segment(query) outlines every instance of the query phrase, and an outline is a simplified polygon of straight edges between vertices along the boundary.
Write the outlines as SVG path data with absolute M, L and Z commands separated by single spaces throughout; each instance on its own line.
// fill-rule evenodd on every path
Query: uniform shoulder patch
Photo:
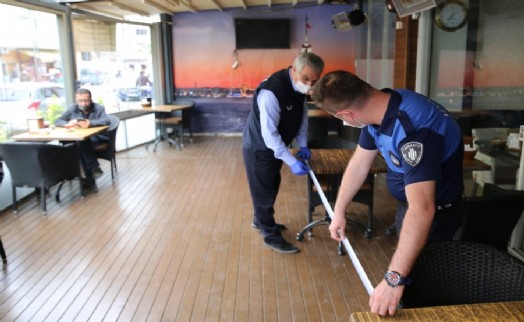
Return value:
M 403 159 L 410 165 L 414 167 L 414 166 L 419 165 L 418 164 L 422 158 L 423 154 L 423 144 L 418 142 L 408 142 L 401 147 L 401 151 Z

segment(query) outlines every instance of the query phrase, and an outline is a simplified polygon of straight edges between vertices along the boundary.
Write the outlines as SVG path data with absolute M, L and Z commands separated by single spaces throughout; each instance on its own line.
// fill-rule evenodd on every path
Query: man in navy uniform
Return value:
M 408 274 L 425 243 L 452 240 L 459 231 L 463 221 L 464 209 L 462 202 L 463 184 L 462 166 L 464 149 L 461 132 L 456 122 L 444 107 L 424 96 L 407 90 L 376 89 L 353 74 L 343 71 L 336 71 L 323 76 L 313 88 L 312 97 L 318 106 L 352 126 L 362 128 L 357 148 L 344 174 L 336 201 L 333 220 L 329 228 L 332 238 L 339 241 L 344 238 L 345 221 L 345 210 L 363 183 L 375 158 L 380 152 L 388 166 L 387 181 L 390 192 L 398 201 L 395 224 L 399 238 L 398 245 L 383 280 L 375 289 L 370 298 L 371 312 L 381 315 L 394 315 L 405 287 L 409 282 Z
M 304 175 L 308 173 L 308 167 L 300 160 L 293 156 L 288 147 L 295 138 L 300 149 L 300 157 L 307 160 L 311 157 L 311 153 L 307 147 L 307 107 L 305 98 L 311 86 L 319 79 L 324 67 L 323 59 L 312 53 L 301 53 L 294 61 L 292 66 L 274 73 L 260 84 L 256 90 L 253 100 L 253 107 L 248 117 L 243 134 L 243 149 L 244 161 L 254 209 L 253 227 L 260 230 L 264 238 L 265 245 L 278 252 L 285 253 L 292 253 L 299 252 L 297 248 L 282 237 L 281 230 L 285 230 L 285 225 L 275 223 L 274 214 L 274 205 L 279 189 L 281 178 L 280 171 L 283 163 L 287 164 L 295 175 Z

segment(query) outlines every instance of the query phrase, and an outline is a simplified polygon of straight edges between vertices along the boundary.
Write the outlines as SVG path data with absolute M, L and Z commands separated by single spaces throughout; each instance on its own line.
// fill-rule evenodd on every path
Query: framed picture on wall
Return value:
M 394 4 L 399 17 L 403 17 L 426 10 L 430 9 L 436 6 L 435 0 L 392 0 Z

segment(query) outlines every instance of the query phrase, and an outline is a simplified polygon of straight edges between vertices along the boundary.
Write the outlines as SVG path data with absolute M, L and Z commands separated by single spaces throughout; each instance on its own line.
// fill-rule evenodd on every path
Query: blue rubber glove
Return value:
M 299 160 L 292 165 L 291 168 L 292 173 L 298 176 L 302 176 L 307 174 L 309 171 L 309 167 L 303 162 Z
M 311 158 L 311 151 L 306 147 L 301 147 L 299 152 L 297 153 L 297 157 L 303 160 L 310 160 Z

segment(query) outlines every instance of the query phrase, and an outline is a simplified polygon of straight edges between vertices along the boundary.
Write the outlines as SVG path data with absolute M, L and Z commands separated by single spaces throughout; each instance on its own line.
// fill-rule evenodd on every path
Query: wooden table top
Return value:
M 65 141 L 81 141 L 89 137 L 104 131 L 110 126 L 99 126 L 101 127 L 79 128 L 74 128 L 68 129 L 61 127 L 57 127 L 53 129 L 49 128 L 40 129 L 38 132 L 27 132 L 15 135 L 11 138 L 16 141 L 52 141 L 56 140 Z
M 308 112 L 308 117 L 319 117 L 328 118 L 332 117 L 331 115 L 323 110 L 319 109 L 309 109 Z
M 464 159 L 463 162 L 463 171 L 487 171 L 491 170 L 491 166 L 481 161 L 474 158 L 470 159 Z
M 343 174 L 354 151 L 349 149 L 311 149 L 312 157 L 309 163 L 312 169 L 315 174 L 321 174 L 336 175 Z M 381 156 L 377 156 L 372 165 L 370 173 L 374 174 L 387 172 L 387 165 Z
M 135 105 L 129 108 L 132 110 L 148 111 L 153 112 L 165 112 L 165 113 L 186 109 L 193 107 L 194 103 L 187 101 L 189 102 L 183 102 L 175 104 L 163 105 L 154 105 L 146 107 L 145 107 L 141 105 Z
M 312 153 L 312 158 L 309 162 L 311 167 L 316 174 L 342 174 L 345 170 L 349 161 L 353 154 L 354 150 L 344 149 L 311 149 Z M 479 160 L 472 158 L 474 159 L 463 159 L 463 171 L 488 171 L 492 168 L 487 164 Z M 381 156 L 378 156 L 374 161 L 369 173 L 375 174 L 387 172 L 387 165 Z
M 471 321 L 494 322 L 501 322 L 524 321 L 524 301 L 518 301 L 514 302 L 505 302 L 481 304 L 473 304 L 449 306 L 431 307 L 411 309 L 403 309 L 398 311 L 395 316 L 391 317 L 383 318 L 375 314 L 368 312 L 360 312 L 352 313 L 350 321 L 354 322 L 393 321 Z

